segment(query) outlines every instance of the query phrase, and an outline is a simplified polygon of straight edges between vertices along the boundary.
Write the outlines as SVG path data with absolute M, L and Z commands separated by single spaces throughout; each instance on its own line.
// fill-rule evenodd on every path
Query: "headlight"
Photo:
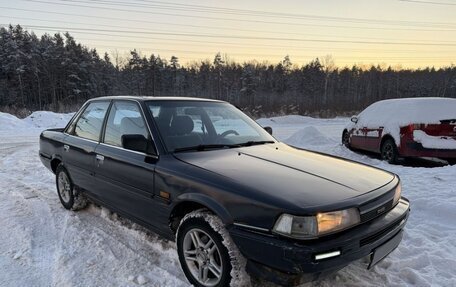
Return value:
M 393 201 L 393 206 L 395 206 L 397 204 L 401 197 L 401 183 L 399 183 L 396 188 Z
M 287 214 L 282 214 L 277 221 L 273 229 L 274 232 L 290 237 L 301 239 L 308 239 L 313 238 L 338 231 L 346 229 L 359 223 L 360 219 L 358 210 L 355 207 L 350 209 L 323 213 L 319 213 L 315 216 L 300 217 Z

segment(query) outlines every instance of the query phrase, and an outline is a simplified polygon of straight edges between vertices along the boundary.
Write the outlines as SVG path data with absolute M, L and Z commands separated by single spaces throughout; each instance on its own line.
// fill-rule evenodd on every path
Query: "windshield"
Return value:
M 255 122 L 235 107 L 225 102 L 195 101 L 171 101 L 148 101 L 147 105 L 154 119 L 160 134 L 168 150 L 174 152 L 186 150 L 205 150 L 211 148 L 223 148 L 236 147 L 247 145 L 272 143 L 275 142 L 274 138 Z

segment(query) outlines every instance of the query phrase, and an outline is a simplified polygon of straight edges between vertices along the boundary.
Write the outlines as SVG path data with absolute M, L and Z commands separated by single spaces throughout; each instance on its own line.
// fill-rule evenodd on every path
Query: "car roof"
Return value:
M 148 101 L 198 101 L 203 102 L 201 101 L 212 102 L 224 102 L 224 101 L 212 99 L 203 98 L 187 97 L 162 97 L 142 96 L 124 95 L 120 95 L 118 96 L 110 96 L 100 97 L 89 99 L 92 100 L 123 100 L 121 99 L 127 100 Z
M 379 126 L 394 128 L 396 128 L 410 124 L 438 124 L 441 120 L 454 119 L 456 116 L 456 99 L 452 98 L 424 97 L 420 98 L 405 98 L 385 100 L 373 103 L 359 114 L 359 119 L 358 124 L 366 127 Z
M 375 104 L 389 103 L 393 102 L 396 104 L 402 104 L 406 105 L 412 103 L 416 103 L 429 102 L 427 103 L 434 101 L 444 102 L 444 101 L 448 102 L 452 102 L 456 100 L 455 98 L 441 97 L 417 97 L 413 98 L 396 98 L 381 100 L 374 103 Z

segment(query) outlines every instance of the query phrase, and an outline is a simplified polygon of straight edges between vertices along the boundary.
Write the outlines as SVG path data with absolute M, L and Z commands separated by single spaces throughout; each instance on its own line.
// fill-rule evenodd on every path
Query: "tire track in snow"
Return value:
M 164 272 L 180 280 L 182 284 L 187 285 L 186 280 L 180 268 L 174 243 L 164 240 L 147 230 L 124 218 L 119 218 L 117 214 L 111 213 L 105 208 L 100 208 L 92 205 L 87 212 L 78 216 L 80 220 L 87 219 L 83 222 L 88 224 L 84 227 L 90 229 L 95 229 L 102 234 L 103 239 L 110 239 L 108 246 L 114 257 L 119 257 L 119 253 L 126 252 L 130 253 L 144 261 L 150 266 L 155 269 L 160 269 L 160 272 Z M 109 244 L 114 242 L 117 244 Z
M 38 157 L 38 131 L 28 130 L 21 135 L 0 132 L 0 223 L 2 227 L 0 235 L 0 286 L 133 286 L 137 284 L 128 280 L 130 276 L 145 275 L 150 281 L 144 286 L 188 286 L 179 266 L 173 245 L 137 228 L 126 220 L 116 220 L 114 216 L 106 216 L 103 210 L 95 207 L 76 213 L 68 212 L 61 207 L 56 194 L 53 176 L 41 164 Z M 372 270 L 368 272 L 359 261 L 319 282 L 309 283 L 302 286 L 456 286 L 456 273 L 453 267 L 456 263 L 456 227 L 453 214 L 456 203 L 456 166 L 431 169 L 389 165 L 371 157 L 352 152 L 338 144 L 341 130 L 348 120 L 314 119 L 307 125 L 306 120 L 301 123 L 296 120 L 282 127 L 279 123 L 273 126 L 275 133 L 284 139 L 307 126 L 314 126 L 322 133 L 337 142 L 320 145 L 305 144 L 303 147 L 341 156 L 390 170 L 399 174 L 403 181 L 403 193 L 412 200 L 412 212 L 402 245 Z M 44 259 L 38 269 L 31 260 L 47 250 L 54 255 Z M 56 231 L 45 236 L 36 233 L 48 231 L 45 225 L 51 225 Z M 258 282 L 253 286 L 275 286 L 269 283 Z M 47 239 L 54 249 L 47 247 L 42 238 Z M 38 198 L 24 199 L 31 194 Z M 35 219 L 42 216 L 42 221 Z M 51 272 L 51 277 L 44 275 Z
M 10 216 L 10 220 L 19 226 L 26 226 L 28 231 L 27 238 L 21 238 L 30 242 L 28 252 L 29 260 L 28 265 L 23 263 L 22 268 L 26 270 L 25 273 L 30 273 L 29 278 L 24 277 L 25 280 L 31 280 L 37 285 L 50 285 L 52 274 L 48 272 L 54 260 L 55 252 L 55 246 L 49 238 L 55 236 L 56 231 L 56 227 L 55 223 L 52 219 L 52 208 L 40 194 L 39 189 L 32 185 L 23 181 L 23 179 L 29 179 L 33 171 L 28 167 L 21 164 L 21 162 L 30 160 L 30 153 L 32 149 L 27 148 L 33 146 L 34 142 L 24 143 L 15 142 L 11 137 L 7 147 L 0 150 L 0 154 L 3 158 L 2 170 L 7 169 L 12 170 L 17 174 L 21 172 L 20 176 L 14 177 L 8 176 L 8 173 L 0 173 L 0 181 L 9 188 L 5 191 L 21 199 L 17 200 L 21 207 L 14 210 L 18 214 Z M 11 168 L 7 163 L 15 162 L 15 165 Z
M 18 282 L 10 286 L 59 286 L 63 285 L 84 286 L 118 285 L 123 281 L 127 282 L 129 276 L 139 271 L 137 261 L 142 262 L 140 270 L 142 274 L 149 274 L 154 283 L 161 282 L 168 286 L 188 286 L 178 264 L 177 256 L 171 244 L 161 240 L 143 231 L 131 229 L 125 225 L 136 226 L 124 220 L 113 220 L 103 217 L 101 208 L 92 207 L 87 211 L 74 213 L 65 210 L 60 206 L 53 181 L 46 180 L 42 182 L 44 172 L 47 179 L 49 173 L 41 164 L 37 155 L 38 146 L 36 139 L 25 142 L 18 142 L 15 137 L 1 138 L 0 160 L 0 182 L 9 187 L 9 195 L 19 199 L 21 205 L 26 206 L 29 211 L 26 222 L 20 216 L 12 215 L 14 219 L 21 219 L 13 223 L 18 226 L 26 225 L 31 228 L 26 236 L 30 243 L 30 264 L 22 266 L 18 272 L 32 275 L 24 276 L 23 285 Z M 100 270 L 96 267 L 94 274 L 84 274 L 85 264 L 89 267 L 104 265 L 102 273 L 111 276 L 112 270 L 118 266 L 117 275 L 112 278 L 99 279 Z M 99 254 L 98 258 L 90 260 L 91 256 L 80 256 L 80 250 L 89 254 Z M 101 260 L 100 255 L 107 256 L 109 260 Z M 91 240 L 93 234 L 97 234 L 95 240 Z M 17 175 L 11 178 L 11 174 Z

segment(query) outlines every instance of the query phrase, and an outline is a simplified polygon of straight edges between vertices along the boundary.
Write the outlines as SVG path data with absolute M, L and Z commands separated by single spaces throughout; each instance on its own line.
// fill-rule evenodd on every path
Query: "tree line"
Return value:
M 437 69 L 432 67 L 421 69 L 396 69 L 379 66 L 361 67 L 356 65 L 340 68 L 335 66 L 332 57 L 317 58 L 302 66 L 294 65 L 288 56 L 278 63 L 259 62 L 255 61 L 240 63 L 228 60 L 219 53 L 211 60 L 206 60 L 180 65 L 177 55 L 165 60 L 158 55 L 143 56 L 133 49 L 127 59 L 114 56 L 114 64 L 108 53 L 100 56 L 95 49 L 90 49 L 77 42 L 69 33 L 37 36 L 19 26 L 0 27 L 0 110 L 17 113 L 37 110 L 72 111 L 89 98 L 114 95 L 203 97 L 228 101 L 247 111 L 254 116 L 260 116 L 290 113 L 329 116 L 344 114 L 359 111 L 371 103 L 382 99 L 410 97 L 456 97 L 456 69 L 454 65 Z

